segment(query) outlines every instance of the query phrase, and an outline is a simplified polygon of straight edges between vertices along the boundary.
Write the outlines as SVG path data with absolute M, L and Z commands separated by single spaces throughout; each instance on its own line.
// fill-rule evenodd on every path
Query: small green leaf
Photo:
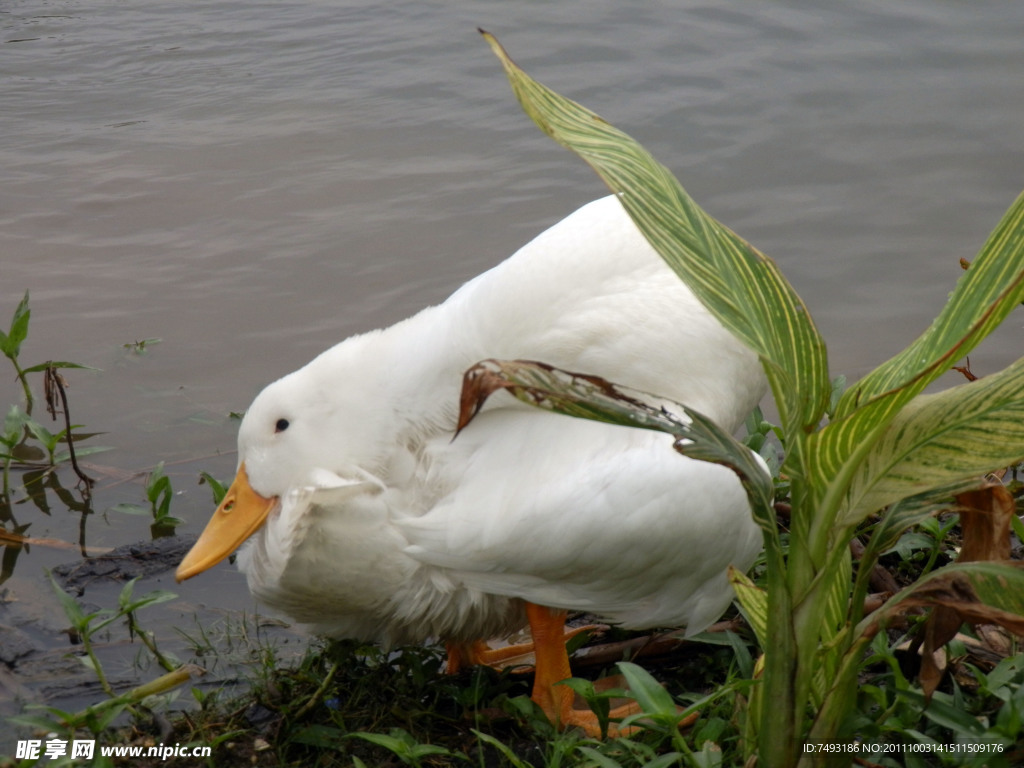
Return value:
M 5 416 L 4 423 L 2 441 L 5 445 L 12 447 L 20 440 L 26 422 L 31 418 L 21 410 L 17 405 L 12 405 Z
M 29 715 L 25 714 L 12 716 L 5 718 L 6 722 L 15 725 L 20 725 L 39 730 L 41 733 L 48 733 L 63 728 L 65 723 L 73 717 L 73 713 L 66 712 L 52 708 L 46 708 L 51 711 L 56 719 L 52 719 L 39 715 Z
M 653 676 L 641 667 L 631 662 L 619 662 L 617 666 L 627 682 L 627 687 L 632 697 L 634 697 L 645 713 L 652 715 L 666 715 L 674 718 L 678 716 L 678 709 L 671 695 Z
M 28 416 L 25 421 L 25 426 L 48 450 L 52 451 L 55 447 L 58 441 L 58 436 L 48 430 L 36 421 Z
M 888 508 L 872 531 L 870 540 L 860 561 L 868 567 L 872 566 L 877 558 L 895 548 L 905 531 L 951 506 L 949 500 L 953 494 L 941 491 L 937 494 L 927 493 L 906 498 Z
M 96 673 L 96 664 L 93 658 L 87 655 L 83 655 L 77 657 L 80 663 L 92 672 Z M 104 627 L 109 621 L 103 624 Z
M 111 511 L 115 511 L 120 513 L 136 515 L 145 515 L 147 516 L 151 514 L 151 509 L 137 504 L 122 502 L 124 503 L 119 503 L 110 508 Z
M 86 447 L 75 447 L 75 452 L 76 458 L 80 458 L 94 454 L 113 450 L 113 447 L 99 446 L 88 446 Z M 70 450 L 60 450 L 55 452 L 53 460 L 55 464 L 60 464 L 70 460 Z
M 227 491 L 227 486 L 219 481 L 207 472 L 201 470 L 199 484 L 208 483 L 212 492 L 214 505 L 219 505 Z
M 88 617 L 83 613 L 81 608 L 75 599 L 61 588 L 53 576 L 52 572 L 47 571 L 48 578 L 66 616 L 74 628 L 80 632 L 84 632 L 88 624 Z
M 102 370 L 101 369 L 71 362 L 61 361 L 46 361 L 46 362 L 31 366 L 23 370 L 23 373 L 31 373 L 43 371 L 48 368 L 67 369 L 78 369 L 96 371 Z
M 104 730 L 123 712 L 129 707 L 132 702 L 122 697 L 117 699 L 111 699 L 104 703 L 102 707 L 99 706 L 92 708 L 98 716 L 96 726 L 96 732 Z
M 977 718 L 968 713 L 946 703 L 937 695 L 927 702 L 920 692 L 909 690 L 900 690 L 897 692 L 900 697 L 913 702 L 923 710 L 925 717 L 942 727 L 950 729 L 954 734 L 976 737 L 984 735 L 985 729 Z M 909 733 L 923 743 L 935 743 L 934 739 L 909 729 Z
M 27 336 L 30 315 L 29 302 L 29 293 L 27 290 L 24 296 L 15 309 L 9 329 L 6 333 L 0 330 L 0 352 L 12 360 L 16 360 L 20 352 L 20 346 Z
M 598 768 L 622 768 L 622 763 L 606 755 L 591 747 L 581 746 L 576 750 L 589 759 L 592 764 Z M 529 768 L 519 760 L 518 762 L 512 764 L 517 768 Z M 506 746 L 500 745 L 510 752 Z
M 310 724 L 298 730 L 289 737 L 291 741 L 325 749 L 337 750 L 343 747 L 343 740 L 347 734 L 335 727 L 317 724 Z
M 768 615 L 768 596 L 766 591 L 756 586 L 752 580 L 743 573 L 734 568 L 729 568 L 729 579 L 736 593 L 741 610 L 754 632 L 761 647 L 769 648 Z
M 133 612 L 148 606 L 168 602 L 177 599 L 177 594 L 166 590 L 154 590 L 133 601 L 127 602 L 121 605 L 121 609 L 125 612 Z
M 140 577 L 135 577 L 127 582 L 122 589 L 119 595 L 118 602 L 122 611 L 126 610 L 125 606 L 130 603 L 134 588 Z
M 471 729 L 472 733 L 484 743 L 489 745 L 501 753 L 513 768 L 532 768 L 531 764 L 525 762 L 517 756 L 513 750 L 508 746 L 494 737 L 476 729 Z M 616 762 L 615 768 L 620 768 Z

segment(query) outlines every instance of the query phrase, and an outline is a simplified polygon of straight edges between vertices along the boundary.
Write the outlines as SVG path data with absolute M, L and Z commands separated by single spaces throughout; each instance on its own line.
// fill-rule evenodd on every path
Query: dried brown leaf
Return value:
M 943 647 L 955 637 L 963 623 L 995 623 L 1012 629 L 1011 625 L 1019 626 L 1014 632 L 1024 631 L 1024 619 L 1008 613 L 1002 618 L 1010 624 L 988 620 L 996 610 L 979 602 L 969 583 L 964 580 L 950 582 L 948 594 L 932 594 L 928 601 L 935 606 L 919 632 L 916 644 L 921 647 L 921 665 L 919 677 L 925 699 L 930 698 L 942 680 L 946 667 Z M 1010 552 L 1010 516 L 1015 514 L 1015 502 L 1008 490 L 1002 484 L 990 484 L 979 489 L 957 494 L 956 500 L 959 507 L 962 536 L 962 545 L 957 561 L 963 562 L 1008 560 Z
M 460 395 L 460 411 L 456 431 L 456 435 L 470 423 L 480 410 L 491 394 L 502 389 L 507 389 L 514 386 L 492 365 L 493 361 L 486 360 L 472 366 L 464 374 L 462 389 Z
M 979 489 L 959 494 L 955 497 L 960 508 L 960 520 L 962 532 L 962 546 L 957 562 L 967 562 L 1010 559 L 1010 534 L 1011 518 L 1015 513 L 1015 501 L 1010 492 L 1002 484 L 992 484 Z

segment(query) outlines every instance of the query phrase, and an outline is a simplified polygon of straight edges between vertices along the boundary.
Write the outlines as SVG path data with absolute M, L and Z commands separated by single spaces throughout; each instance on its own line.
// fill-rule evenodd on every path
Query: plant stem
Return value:
M 101 665 L 93 649 L 91 641 L 91 633 L 88 627 L 85 627 L 82 632 L 82 642 L 85 650 L 91 662 L 93 670 L 102 688 L 107 695 L 114 699 L 115 695 L 108 681 Z
M 168 672 L 173 672 L 177 667 L 160 652 L 153 638 L 152 633 L 141 628 L 135 621 L 134 612 L 128 612 L 127 615 L 130 631 L 138 635 L 140 639 L 161 666 Z
M 31 390 L 28 384 L 26 376 L 23 370 L 18 363 L 16 357 L 9 357 L 15 369 L 17 377 L 22 385 L 26 403 L 26 413 L 30 415 L 34 402 Z
M 320 686 L 317 689 L 310 698 L 300 709 L 296 714 L 294 720 L 298 721 L 318 702 L 329 687 L 333 680 L 339 668 L 339 662 L 335 661 L 332 665 Z
M 65 432 L 72 467 L 84 485 L 83 493 L 87 498 L 90 494 L 93 480 L 85 474 L 78 465 L 74 448 L 74 443 L 67 399 L 66 394 L 61 377 L 56 368 L 48 365 L 44 371 L 48 382 L 55 386 L 61 398 L 66 427 Z

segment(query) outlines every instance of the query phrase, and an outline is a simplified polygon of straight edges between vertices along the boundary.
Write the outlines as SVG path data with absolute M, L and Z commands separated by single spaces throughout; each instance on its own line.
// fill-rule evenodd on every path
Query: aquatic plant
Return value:
M 42 372 L 48 369 L 89 369 L 89 367 L 77 363 L 65 361 L 50 361 L 22 368 L 20 361 L 21 347 L 28 334 L 31 313 L 29 305 L 29 292 L 26 291 L 23 298 L 16 307 L 7 331 L 0 330 L 0 351 L 12 364 L 23 390 L 26 412 L 31 413 L 35 401 L 26 376 L 31 373 Z
M 148 515 L 152 517 L 151 534 L 154 539 L 174 535 L 176 527 L 184 522 L 171 514 L 171 505 L 174 495 L 170 479 L 164 472 L 164 463 L 160 462 L 148 473 L 144 491 L 149 506 L 125 502 L 116 505 L 113 509 L 119 512 L 138 515 Z
M 28 335 L 30 318 L 29 295 L 27 291 L 15 309 L 7 331 L 0 330 L 0 351 L 12 364 L 22 388 L 25 402 L 24 412 L 15 404 L 8 410 L 0 439 L 3 482 L 2 499 L 8 499 L 10 492 L 9 475 L 12 464 L 19 461 L 30 463 L 47 462 L 50 467 L 69 461 L 83 484 L 85 495 L 89 492 L 91 481 L 77 464 L 77 457 L 110 449 L 97 446 L 76 449 L 75 443 L 94 435 L 74 434 L 82 425 L 71 425 L 64 380 L 59 371 L 63 369 L 94 369 L 77 363 L 48 361 L 23 368 L 20 361 L 21 348 Z M 47 429 L 32 417 L 34 399 L 27 374 L 43 372 L 46 405 L 51 417 L 56 420 L 58 412 L 64 415 L 65 429 L 55 433 Z M 45 454 L 41 454 L 26 441 L 33 436 L 43 447 Z M 61 442 L 67 447 L 58 451 Z
M 116 610 L 99 610 L 86 613 L 73 596 L 64 591 L 50 574 L 51 585 L 69 622 L 72 639 L 82 647 L 83 655 L 77 656 L 83 665 L 94 673 L 107 698 L 79 712 L 68 712 L 52 706 L 31 706 L 47 714 L 26 714 L 11 718 L 12 723 L 40 728 L 48 732 L 71 734 L 80 729 L 86 729 L 95 735 L 105 731 L 125 710 L 134 714 L 136 706 L 155 696 L 161 695 L 186 682 L 201 671 L 193 665 L 176 664 L 158 649 L 152 634 L 141 627 L 136 614 L 143 608 L 176 599 L 177 595 L 163 590 L 155 590 L 136 598 L 133 593 L 137 578 L 125 584 L 120 593 Z M 121 693 L 115 692 L 95 651 L 94 636 L 121 619 L 125 620 L 131 635 L 139 637 L 167 673 L 143 685 Z

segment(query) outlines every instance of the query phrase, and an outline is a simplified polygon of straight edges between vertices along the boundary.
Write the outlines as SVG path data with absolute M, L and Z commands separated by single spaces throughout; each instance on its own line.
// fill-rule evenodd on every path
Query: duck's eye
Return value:
M 275 428 L 275 432 L 278 433 L 285 431 L 289 426 L 289 420 L 282 418 L 276 422 Z

